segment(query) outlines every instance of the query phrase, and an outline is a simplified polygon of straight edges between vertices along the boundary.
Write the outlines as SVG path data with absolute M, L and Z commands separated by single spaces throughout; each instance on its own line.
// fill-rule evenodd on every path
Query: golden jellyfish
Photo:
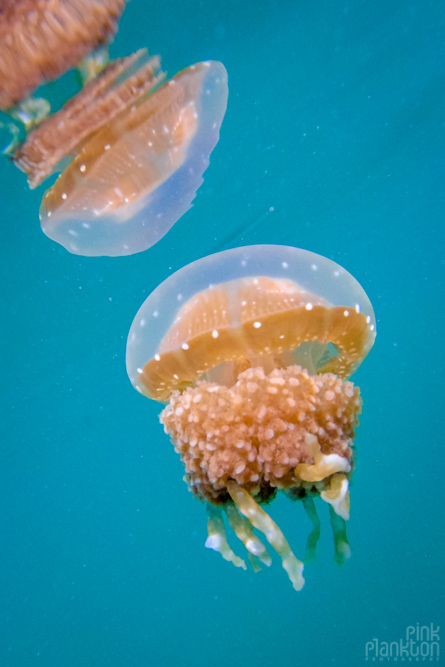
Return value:
M 165 83 L 158 56 L 150 57 L 145 49 L 132 55 L 112 62 L 57 113 L 42 121 L 29 135 L 14 155 L 15 164 L 26 173 L 31 187 L 35 187 L 62 165 L 67 157 L 71 159 L 52 187 L 44 194 L 40 211 L 41 227 L 45 234 L 72 253 L 87 256 L 122 256 L 144 251 L 156 243 L 190 207 L 200 185 L 212 151 L 219 139 L 219 132 L 226 109 L 228 94 L 227 72 L 222 64 L 215 61 L 201 62 L 186 68 Z
M 144 251 L 159 241 L 189 208 L 203 180 L 203 174 L 209 163 L 209 157 L 219 138 L 219 132 L 227 105 L 228 90 L 226 70 L 220 62 L 210 61 L 195 64 L 182 71 L 156 89 L 145 94 L 106 123 L 84 142 L 73 159 L 43 198 L 40 213 L 41 226 L 44 233 L 74 254 L 120 256 Z
M 74 67 L 93 50 L 106 43 L 116 33 L 120 16 L 125 6 L 125 0 L 43 0 L 0 0 L 0 109 L 6 109 L 18 103 L 29 95 L 44 81 L 57 78 L 68 70 Z
M 116 31 L 125 0 L 0 0 L 0 107 L 21 124 L 1 123 L 12 135 L 12 142 L 4 151 L 27 176 L 30 187 L 35 188 L 49 176 L 61 172 L 53 186 L 44 194 L 40 210 L 41 227 L 45 234 L 72 253 L 87 256 L 121 256 L 143 251 L 155 244 L 190 207 L 200 185 L 212 151 L 218 141 L 228 97 L 227 72 L 220 62 L 201 62 L 184 69 L 166 82 L 158 56 L 150 57 L 145 49 L 108 63 L 106 45 Z M 41 98 L 25 98 L 44 81 L 55 78 L 76 66 L 85 82 L 82 90 L 51 116 L 48 101 Z
M 303 563 L 293 553 L 280 528 L 263 508 L 280 490 L 291 499 L 301 501 L 314 527 L 307 541 L 306 561 L 313 559 L 321 527 L 314 500 L 320 497 L 329 507 L 337 563 L 350 556 L 345 523 L 349 517 L 349 483 L 354 465 L 354 432 L 361 409 L 360 391 L 348 379 L 371 349 L 376 335 L 373 308 L 363 288 L 347 271 L 329 259 L 307 251 L 287 246 L 261 245 L 226 250 L 191 263 L 166 279 L 145 301 L 132 323 L 127 344 L 127 372 L 134 387 L 147 397 L 167 403 L 159 418 L 184 463 L 189 490 L 208 506 L 208 535 L 206 546 L 221 553 L 223 558 L 245 569 L 246 563 L 228 546 L 227 524 L 245 547 L 248 559 L 255 572 L 272 560 L 255 529 L 276 550 L 296 591 L 303 587 Z

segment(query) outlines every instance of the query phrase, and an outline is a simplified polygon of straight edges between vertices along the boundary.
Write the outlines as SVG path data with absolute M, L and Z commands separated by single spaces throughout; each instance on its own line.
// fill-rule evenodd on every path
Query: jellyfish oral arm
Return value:
M 330 487 L 320 493 L 320 497 L 331 506 L 335 513 L 344 520 L 349 520 L 350 514 L 349 483 L 347 476 L 344 473 L 334 474 L 330 481 Z
M 206 548 L 219 552 L 225 560 L 233 563 L 236 567 L 240 567 L 245 570 L 246 566 L 245 562 L 232 551 L 228 543 L 222 513 L 219 507 L 208 504 L 207 506 L 208 522 L 208 537 L 205 544 Z
M 296 466 L 295 473 L 300 479 L 310 482 L 316 482 L 324 479 L 335 473 L 342 472 L 349 472 L 351 468 L 350 462 L 345 458 L 335 454 L 326 455 L 322 453 L 320 445 L 316 436 L 307 432 L 305 435 L 305 442 L 308 453 L 314 458 L 314 464 L 300 464 Z
M 227 503 L 224 508 L 230 525 L 237 537 L 243 544 L 251 557 L 250 561 L 254 569 L 256 564 L 260 570 L 259 561 L 268 566 L 270 566 L 272 562 L 271 558 L 263 544 L 253 532 L 252 524 L 249 519 L 240 514 L 235 504 Z
M 227 488 L 233 501 L 237 506 L 242 514 L 249 520 L 252 525 L 264 534 L 267 540 L 274 548 L 282 560 L 282 564 L 288 575 L 292 583 L 295 590 L 301 590 L 304 585 L 303 570 L 303 563 L 296 558 L 292 552 L 288 543 L 279 527 L 272 519 L 255 501 L 249 493 L 232 480 L 227 483 Z

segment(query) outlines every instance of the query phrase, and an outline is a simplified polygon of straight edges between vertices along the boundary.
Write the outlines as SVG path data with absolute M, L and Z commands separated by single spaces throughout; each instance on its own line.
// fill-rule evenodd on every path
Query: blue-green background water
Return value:
M 445 11 L 441 1 L 322 1 L 308 2 L 163 0 L 160 4 L 131 0 L 126 10 L 111 55 L 123 55 L 143 46 L 162 55 L 164 68 L 171 73 L 200 59 L 221 59 L 229 73 L 229 104 L 220 139 L 192 210 L 151 250 L 128 258 L 78 258 L 46 238 L 39 229 L 38 210 L 43 188 L 30 193 L 23 175 L 5 160 L 0 162 L 0 190 L 3 353 L 1 438 L 0 667 L 79 667 L 172 665 L 202 667 L 246 667 L 275 664 L 356 667 L 365 663 L 366 641 L 397 641 L 410 625 L 443 625 L 444 529 L 443 333 L 444 329 L 444 135 Z M 344 265 L 362 284 L 373 302 L 378 322 L 377 343 L 355 378 L 362 390 L 364 409 L 356 440 L 358 454 L 349 527 L 353 555 L 341 571 L 334 565 L 327 506 L 319 507 L 323 528 L 317 563 L 306 567 L 306 587 L 296 594 L 279 564 L 257 575 L 234 568 L 205 547 L 206 511 L 187 491 L 180 462 L 157 420 L 159 406 L 135 393 L 126 375 L 124 360 L 127 333 L 135 313 L 150 291 L 172 272 L 196 258 L 237 245 L 258 243 L 289 244 L 319 252 Z M 311 527 L 301 507 L 279 497 L 269 509 L 299 557 Z M 49 90 L 63 98 L 75 91 L 74 78 L 70 74 Z

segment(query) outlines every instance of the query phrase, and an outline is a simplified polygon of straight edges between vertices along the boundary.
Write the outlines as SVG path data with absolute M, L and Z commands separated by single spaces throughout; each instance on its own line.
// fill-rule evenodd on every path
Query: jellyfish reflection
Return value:
M 61 0 L 2 0 L 0 4 L 0 109 L 5 109 L 19 103 L 45 81 L 55 79 L 76 65 L 93 50 L 107 43 L 117 31 L 119 17 L 125 7 L 125 0 L 72 0 L 68 2 Z
M 42 230 L 72 253 L 84 255 L 127 255 L 145 250 L 158 241 L 189 208 L 203 179 L 203 174 L 209 163 L 209 156 L 217 142 L 227 103 L 227 76 L 224 66 L 217 62 L 202 62 L 187 68 L 155 90 L 142 96 L 100 128 L 79 148 L 75 157 L 59 177 L 54 186 L 44 195 L 40 213 Z M 151 72 L 150 82 L 157 83 L 159 76 Z
M 103 255 L 116 256 L 131 254 L 145 250 L 157 242 L 190 207 L 203 178 L 212 151 L 218 141 L 220 127 L 226 110 L 228 91 L 226 70 L 221 63 L 210 61 L 191 65 L 165 83 L 159 57 L 150 57 L 145 49 L 110 63 L 97 51 L 89 52 L 114 35 L 125 0 L 74 0 L 70 3 L 24 0 L 20 3 L 5 0 L 5 9 L 0 10 L 0 68 L 0 109 L 18 103 L 5 111 L 24 124 L 27 133 L 21 142 L 20 129 L 8 123 L 15 138 L 6 150 L 18 167 L 26 173 L 30 187 L 34 188 L 50 175 L 62 172 L 56 182 L 44 195 L 40 211 L 41 227 L 45 234 L 75 254 L 93 256 Z M 43 99 L 22 99 L 44 80 L 56 77 L 75 65 L 86 74 L 84 88 L 54 114 L 49 116 L 49 104 Z M 23 42 L 31 47 L 20 50 Z
M 376 337 L 373 309 L 363 289 L 349 273 L 328 259 L 303 250 L 282 246 L 253 246 L 221 252 L 190 264 L 168 278 L 145 301 L 131 326 L 127 347 L 127 371 L 134 386 L 147 397 L 169 402 L 160 417 L 185 466 L 187 483 L 195 496 L 207 504 L 209 536 L 205 544 L 238 566 L 245 567 L 245 562 L 229 547 L 224 518 L 247 550 L 247 557 L 255 570 L 271 561 L 265 546 L 252 529 L 257 529 L 280 556 L 295 589 L 303 587 L 303 563 L 297 559 L 280 529 L 263 507 L 280 490 L 294 500 L 301 500 L 314 527 L 308 541 L 306 560 L 314 557 L 320 526 L 314 501 L 318 496 L 329 505 L 337 559 L 340 564 L 349 554 L 344 522 L 349 518 L 349 482 L 353 466 L 353 436 L 361 406 L 359 391 L 348 379 L 369 351 Z

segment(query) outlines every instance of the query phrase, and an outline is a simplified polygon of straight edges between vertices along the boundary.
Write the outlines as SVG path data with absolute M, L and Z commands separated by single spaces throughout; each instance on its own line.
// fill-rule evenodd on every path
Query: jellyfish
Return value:
M 217 61 L 201 62 L 186 68 L 154 90 L 161 76 L 156 70 L 156 60 L 149 67 L 149 78 L 141 77 L 142 95 L 95 131 L 76 149 L 74 158 L 43 197 L 40 213 L 41 226 L 44 233 L 74 254 L 120 256 L 144 251 L 159 241 L 189 208 L 203 180 L 203 174 L 209 163 L 209 157 L 219 138 L 219 132 L 227 105 L 228 90 L 226 69 Z M 132 93 L 135 88 L 131 86 L 124 89 Z M 148 79 L 148 91 L 143 90 Z
M 2 0 L 0 4 L 0 109 L 7 109 L 27 97 L 44 81 L 55 79 L 68 70 L 74 67 L 93 50 L 107 43 L 117 30 L 118 21 L 125 5 L 125 0 L 72 0 L 68 2 L 61 0 Z
M 167 81 L 158 56 L 151 57 L 145 48 L 129 56 L 113 61 L 58 112 L 40 122 L 14 154 L 14 163 L 27 174 L 30 187 L 34 188 L 52 173 L 63 170 L 51 188 L 44 194 L 40 210 L 40 222 L 44 233 L 72 253 L 87 256 L 123 256 L 146 250 L 158 241 L 190 207 L 209 164 L 209 157 L 219 138 L 219 132 L 226 109 L 228 93 L 227 73 L 223 65 L 216 61 L 201 62 L 186 68 Z
M 321 525 L 315 502 L 318 498 L 328 504 L 337 564 L 342 564 L 350 553 L 345 523 L 349 518 L 349 485 L 354 465 L 354 435 L 362 405 L 359 389 L 348 380 L 372 347 L 375 337 L 375 319 L 371 304 L 361 285 L 344 269 L 331 260 L 308 251 L 288 246 L 260 245 L 226 250 L 191 263 L 172 275 L 154 290 L 138 311 L 129 332 L 126 359 L 128 375 L 134 387 L 145 396 L 167 404 L 159 418 L 182 460 L 189 490 L 206 505 L 208 517 L 207 546 L 238 567 L 246 568 L 245 560 L 229 546 L 228 528 L 244 546 L 247 558 L 254 571 L 271 564 L 267 543 L 276 551 L 296 591 L 303 587 L 303 561 L 295 556 L 285 536 L 265 508 L 279 492 L 301 502 L 312 524 L 304 559 L 307 563 L 314 558 Z
M 12 136 L 12 142 L 3 150 L 27 176 L 30 188 L 35 188 L 51 175 L 61 173 L 43 197 L 40 212 L 41 228 L 46 235 L 74 254 L 89 256 L 122 256 L 146 250 L 163 237 L 190 207 L 203 178 L 212 151 L 217 143 L 228 97 L 227 73 L 223 65 L 217 61 L 200 62 L 188 67 L 166 81 L 158 56 L 149 56 L 146 48 L 109 63 L 107 42 L 117 30 L 118 20 L 127 0 L 73 0 L 67 3 L 60 0 L 0 0 L 0 107 L 21 124 L 0 123 Z M 25 98 L 43 81 L 55 78 L 76 65 L 83 80 L 82 90 L 51 116 L 49 103 L 43 99 Z

